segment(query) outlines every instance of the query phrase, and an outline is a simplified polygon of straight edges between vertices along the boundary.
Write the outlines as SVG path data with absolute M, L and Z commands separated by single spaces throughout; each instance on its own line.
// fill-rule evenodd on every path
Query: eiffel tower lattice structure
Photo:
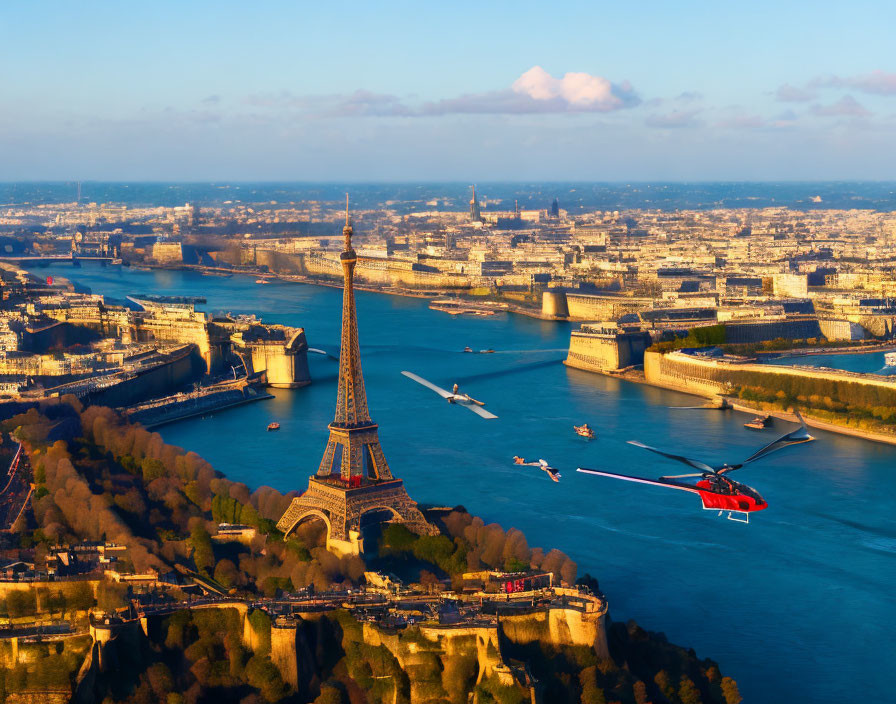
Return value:
M 340 256 L 344 275 L 341 346 L 336 410 L 334 420 L 329 425 L 330 434 L 323 458 L 316 474 L 310 477 L 307 491 L 294 499 L 276 525 L 286 535 L 306 519 L 319 518 L 327 524 L 327 548 L 339 554 L 358 554 L 364 550 L 360 532 L 362 515 L 372 511 L 389 511 L 395 519 L 417 533 L 435 535 L 439 530 L 427 521 L 407 492 L 401 479 L 393 477 L 379 442 L 377 424 L 370 418 L 361 367 L 353 278 L 357 257 L 351 242 L 353 231 L 349 218 L 346 199 L 345 247 Z

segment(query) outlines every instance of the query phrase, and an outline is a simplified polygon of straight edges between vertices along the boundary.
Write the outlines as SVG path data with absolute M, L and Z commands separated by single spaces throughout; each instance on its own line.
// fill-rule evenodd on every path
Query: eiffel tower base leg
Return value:
M 341 557 L 348 556 L 359 556 L 364 550 L 364 541 L 359 531 L 350 530 L 348 540 L 344 540 L 328 537 L 326 545 L 328 551 Z
M 293 500 L 277 524 L 278 529 L 285 535 L 289 535 L 304 519 L 321 518 L 327 525 L 327 549 L 338 555 L 360 555 L 364 549 L 364 543 L 361 533 L 361 519 L 364 514 L 371 511 L 390 511 L 393 520 L 403 523 L 412 531 L 421 535 L 439 535 L 438 527 L 428 522 L 407 493 L 400 478 L 350 487 L 312 476 L 307 491 Z

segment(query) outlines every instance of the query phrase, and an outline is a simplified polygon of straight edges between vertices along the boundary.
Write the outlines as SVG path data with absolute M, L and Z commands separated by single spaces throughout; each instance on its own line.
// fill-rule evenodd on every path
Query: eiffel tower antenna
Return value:
M 345 225 L 343 229 L 343 233 L 345 240 L 345 246 L 344 251 L 348 252 L 352 250 L 352 245 L 351 241 L 353 230 L 349 213 L 349 196 L 347 192 L 345 195 L 346 199 L 345 214 Z

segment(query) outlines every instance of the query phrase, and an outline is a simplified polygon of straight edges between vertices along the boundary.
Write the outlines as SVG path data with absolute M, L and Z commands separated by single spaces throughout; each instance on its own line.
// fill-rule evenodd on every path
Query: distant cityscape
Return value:
M 488 194 L 471 186 L 466 207 L 450 211 L 437 196 L 426 203 L 431 208 L 407 212 L 405 204 L 386 200 L 373 209 L 353 210 L 358 263 L 355 276 L 358 287 L 431 299 L 431 307 L 447 314 L 488 315 L 506 311 L 547 319 L 585 322 L 571 337 L 568 365 L 598 372 L 637 376 L 643 368 L 650 382 L 706 392 L 709 386 L 664 380 L 643 357 L 648 348 L 670 344 L 716 326 L 728 353 L 766 353 L 791 348 L 886 345 L 896 329 L 896 236 L 896 214 L 887 211 L 773 208 L 674 210 L 637 209 L 570 213 L 556 197 L 537 209 L 494 205 Z M 132 299 L 130 303 L 77 292 L 65 281 L 42 280 L 34 274 L 47 262 L 96 260 L 107 266 L 193 268 L 210 276 L 253 275 L 261 285 L 275 279 L 340 285 L 340 209 L 334 201 L 224 202 L 209 206 L 144 207 L 115 203 L 74 203 L 6 206 L 1 212 L 4 311 L 0 333 L 0 388 L 10 398 L 69 392 L 125 407 L 152 402 L 152 407 L 131 410 L 161 420 L 203 408 L 260 398 L 263 385 L 300 385 L 309 381 L 302 331 L 269 326 L 241 315 L 214 319 L 195 309 L 195 301 Z M 142 393 L 134 377 L 164 368 L 169 382 Z M 179 393 L 189 381 L 209 386 L 197 396 L 158 403 L 160 392 Z

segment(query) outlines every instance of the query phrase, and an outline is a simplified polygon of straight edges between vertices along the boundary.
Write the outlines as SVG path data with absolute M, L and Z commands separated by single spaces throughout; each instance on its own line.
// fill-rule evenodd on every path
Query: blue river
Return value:
M 752 433 L 741 426 L 749 417 L 731 412 L 670 409 L 696 403 L 693 397 L 568 369 L 563 364 L 571 326 L 504 314 L 486 318 L 453 317 L 428 309 L 426 301 L 361 292 L 357 295 L 362 358 L 371 411 L 392 469 L 418 502 L 463 506 L 488 521 L 523 530 L 532 546 L 559 547 L 599 580 L 616 620 L 630 619 L 719 661 L 723 673 L 735 677 L 748 703 L 896 701 L 890 672 L 895 618 L 896 526 L 893 521 L 896 447 L 814 430 L 817 442 L 783 451 L 745 470 L 739 478 L 758 489 L 770 505 L 744 526 L 702 510 L 696 496 L 575 473 L 578 465 L 650 476 L 680 472 L 682 468 L 625 443 L 632 438 L 715 463 L 741 460 L 782 429 Z M 274 399 L 162 427 L 164 440 L 197 451 L 233 480 L 285 490 L 304 489 L 320 461 L 335 402 L 336 362 L 331 358 L 312 355 L 313 385 L 297 391 L 274 390 Z M 341 290 L 286 282 L 258 286 L 250 276 L 214 277 L 191 272 L 131 270 L 85 264 L 81 270 L 60 263 L 34 272 L 63 276 L 113 298 L 138 293 L 204 295 L 208 311 L 254 312 L 266 321 L 305 327 L 310 346 L 338 352 Z M 500 417 L 488 422 L 399 375 L 411 370 L 445 387 L 456 382 Z M 546 459 L 563 471 L 560 483 L 552 483 L 542 471 L 513 466 L 512 455 Z M 598 438 L 589 442 L 573 434 L 572 425 L 586 421 L 597 430 Z M 466 346 L 496 349 L 492 355 L 463 354 Z M 268 422 L 280 421 L 280 433 L 265 432 Z
M 788 355 L 770 359 L 768 363 L 779 365 L 824 367 L 855 372 L 876 374 L 886 376 L 896 375 L 896 368 L 886 365 L 884 352 L 866 352 L 864 353 L 840 353 L 805 355 Z

